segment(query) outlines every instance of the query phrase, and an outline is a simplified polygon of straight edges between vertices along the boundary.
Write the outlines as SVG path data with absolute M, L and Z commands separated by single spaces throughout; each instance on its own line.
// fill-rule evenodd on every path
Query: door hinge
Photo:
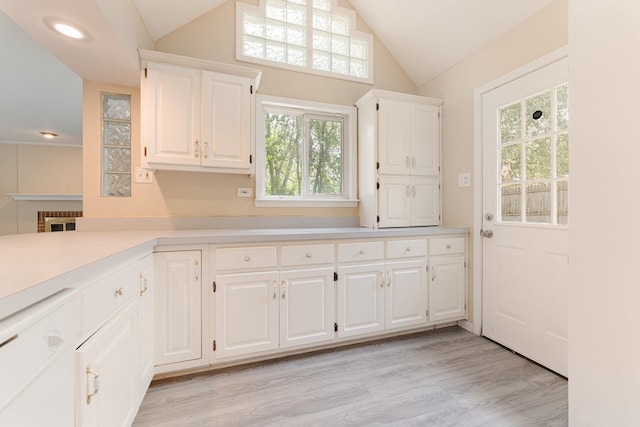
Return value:
M 379 223 L 380 222 L 380 218 L 378 215 L 376 218 L 376 222 Z
M 379 103 L 376 103 L 376 111 L 380 110 L 379 109 Z
M 337 282 L 338 280 L 338 273 L 336 272 L 334 272 L 334 282 Z
M 467 263 L 465 260 L 464 265 L 465 269 L 467 267 Z
M 250 85 L 250 93 L 252 96 L 253 92 L 253 85 Z
M 429 310 L 426 310 L 426 315 L 428 318 L 429 314 Z
M 145 80 L 148 76 L 148 71 L 147 67 L 145 67 L 144 72 Z
M 440 118 L 440 114 L 442 113 L 438 112 L 438 118 Z
M 215 280 L 213 283 L 213 293 L 215 293 L 217 289 L 217 286 Z
M 250 153 L 249 159 L 251 165 L 252 163 L 252 155 Z
M 438 188 L 439 189 L 441 189 L 441 185 L 439 183 Z
M 338 324 L 336 323 L 334 323 L 334 332 L 338 332 Z
M 376 168 L 378 171 L 380 166 L 379 162 L 376 162 Z
M 213 342 L 213 351 L 216 351 L 217 346 L 216 341 L 215 339 Z
M 441 220 L 441 215 L 438 216 L 439 220 Z
M 438 171 L 441 171 L 441 166 L 438 166 Z
M 145 145 L 144 150 L 144 157 L 147 157 L 147 148 Z
M 425 265 L 427 266 L 425 267 L 427 272 L 429 271 L 429 265 Z
M 380 187 L 380 185 L 378 181 L 376 184 L 376 189 L 379 189 Z

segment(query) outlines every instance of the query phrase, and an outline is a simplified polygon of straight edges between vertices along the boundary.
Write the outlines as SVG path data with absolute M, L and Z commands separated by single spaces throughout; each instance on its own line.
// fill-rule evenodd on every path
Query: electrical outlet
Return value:
M 150 184 L 154 182 L 154 178 L 153 171 L 151 170 L 140 167 L 136 167 L 135 172 L 135 182 L 138 183 L 143 183 Z
M 461 188 L 466 187 L 470 187 L 471 183 L 470 172 L 465 172 L 467 173 L 462 173 L 458 174 L 458 187 Z
M 252 197 L 253 193 L 252 188 L 246 188 L 240 187 L 238 188 L 237 189 L 237 197 L 244 198 L 248 198 Z

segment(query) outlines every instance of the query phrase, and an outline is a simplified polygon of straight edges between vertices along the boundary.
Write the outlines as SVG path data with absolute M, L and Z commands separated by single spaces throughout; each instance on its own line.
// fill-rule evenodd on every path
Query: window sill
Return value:
M 312 207 L 316 208 L 331 207 L 340 207 L 345 208 L 358 206 L 358 199 L 319 199 L 321 200 L 313 199 L 288 199 L 284 198 L 280 199 L 275 198 L 261 199 L 255 198 L 255 207 Z

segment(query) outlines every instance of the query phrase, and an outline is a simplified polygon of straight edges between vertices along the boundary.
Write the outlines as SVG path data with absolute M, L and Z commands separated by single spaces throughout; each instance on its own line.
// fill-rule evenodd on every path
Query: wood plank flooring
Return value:
M 153 383 L 146 396 L 133 426 L 173 427 L 230 426 L 465 426 L 567 426 L 567 380 L 483 338 L 456 327 L 451 327 L 395 339 L 198 375 Z

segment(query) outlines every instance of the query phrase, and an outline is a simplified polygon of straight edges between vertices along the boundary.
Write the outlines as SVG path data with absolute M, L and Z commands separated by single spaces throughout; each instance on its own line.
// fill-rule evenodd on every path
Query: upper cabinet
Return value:
M 440 225 L 440 196 L 441 100 L 380 90 L 371 90 L 355 103 L 358 108 L 358 157 L 360 213 L 361 226 L 377 228 L 390 227 Z
M 142 72 L 141 87 L 141 107 L 142 165 L 147 168 L 226 173 L 254 173 L 255 150 L 253 118 L 254 100 L 260 77 L 260 70 L 144 50 L 140 50 Z

